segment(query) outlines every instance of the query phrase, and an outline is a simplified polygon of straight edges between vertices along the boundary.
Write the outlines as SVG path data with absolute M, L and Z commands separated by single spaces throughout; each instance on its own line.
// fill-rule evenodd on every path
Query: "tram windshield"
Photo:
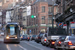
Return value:
M 17 35 L 19 29 L 18 28 L 18 27 L 11 26 L 6 28 L 7 31 L 7 35 Z

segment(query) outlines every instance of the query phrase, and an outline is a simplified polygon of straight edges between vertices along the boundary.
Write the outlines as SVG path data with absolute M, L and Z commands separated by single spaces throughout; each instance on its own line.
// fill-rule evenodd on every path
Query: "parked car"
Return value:
M 26 33 L 25 35 L 21 35 L 21 40 L 27 40 L 27 36 L 28 36 Z
M 62 43 L 60 40 L 59 44 L 60 42 L 60 45 L 56 45 L 57 47 L 56 48 L 57 50 L 61 49 L 66 50 L 67 48 L 67 50 L 71 49 L 75 49 L 75 36 L 66 36 L 65 40 L 62 40 Z
M 32 35 L 32 40 L 36 40 L 35 39 L 37 35 Z
M 36 35 L 35 39 L 35 43 L 37 41 L 38 35 Z
M 28 34 L 27 39 L 28 42 L 30 40 L 30 36 Z
M 42 45 L 46 45 L 47 41 L 48 41 L 47 38 L 47 34 L 43 34 L 43 37 L 41 39 L 41 43 Z
M 41 39 L 44 33 L 40 33 L 36 38 L 36 41 L 37 43 L 41 42 Z
M 4 36 L 4 32 L 1 32 L 0 35 L 3 36 Z
M 55 46 L 54 44 L 55 48 L 56 49 L 61 49 L 58 47 L 60 47 L 62 42 L 64 42 L 64 41 L 66 37 L 67 36 L 60 36 L 62 37 L 58 37 L 60 38 L 55 41 Z
M 32 40 L 32 35 L 29 36 L 30 40 Z

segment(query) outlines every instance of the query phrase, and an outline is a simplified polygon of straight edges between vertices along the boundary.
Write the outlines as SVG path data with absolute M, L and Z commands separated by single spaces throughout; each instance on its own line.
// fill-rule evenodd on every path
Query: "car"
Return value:
M 37 35 L 32 35 L 32 40 L 36 40 L 35 39 Z
M 46 45 L 47 41 L 48 41 L 47 38 L 47 34 L 43 34 L 43 37 L 41 39 L 41 43 L 42 45 Z
M 61 49 L 66 50 L 67 48 L 67 50 L 71 49 L 75 49 L 75 36 L 66 36 L 65 40 L 62 40 L 62 43 L 60 40 L 59 44 L 60 42 L 60 45 L 57 45 L 56 49 L 58 50 Z
M 58 50 L 59 48 L 60 50 L 61 43 L 64 42 L 64 41 L 66 37 L 67 36 L 60 36 L 59 39 L 56 40 L 54 46 L 54 48 Z
M 27 40 L 27 36 L 28 36 L 26 33 L 25 35 L 21 35 L 21 40 Z
M 4 36 L 4 32 L 1 32 L 0 35 L 3 36 Z
M 29 37 L 32 42 L 32 35 L 29 36 Z
M 38 35 L 36 35 L 35 39 L 35 43 L 37 41 Z
M 28 42 L 30 40 L 30 36 L 28 34 L 27 39 Z
M 36 41 L 37 43 L 41 42 L 41 39 L 44 33 L 40 33 L 36 38 Z

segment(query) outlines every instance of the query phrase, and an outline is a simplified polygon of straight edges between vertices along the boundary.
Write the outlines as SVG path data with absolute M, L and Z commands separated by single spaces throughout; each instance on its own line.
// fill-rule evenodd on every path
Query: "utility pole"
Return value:
M 53 1 L 52 10 L 52 28 L 54 28 L 54 0 L 51 1 Z
M 65 7 L 65 0 L 63 0 L 63 13 L 64 15 Z

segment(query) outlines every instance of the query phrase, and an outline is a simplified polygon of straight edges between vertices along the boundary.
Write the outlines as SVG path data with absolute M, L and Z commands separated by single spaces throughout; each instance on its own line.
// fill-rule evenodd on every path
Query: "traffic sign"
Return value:
M 36 16 L 32 15 L 31 18 L 36 18 Z
M 31 33 L 31 29 L 29 32 Z
M 34 15 L 32 15 L 31 18 L 34 18 Z
M 62 21 L 61 23 L 60 21 L 58 24 L 59 27 L 62 27 L 63 25 Z

